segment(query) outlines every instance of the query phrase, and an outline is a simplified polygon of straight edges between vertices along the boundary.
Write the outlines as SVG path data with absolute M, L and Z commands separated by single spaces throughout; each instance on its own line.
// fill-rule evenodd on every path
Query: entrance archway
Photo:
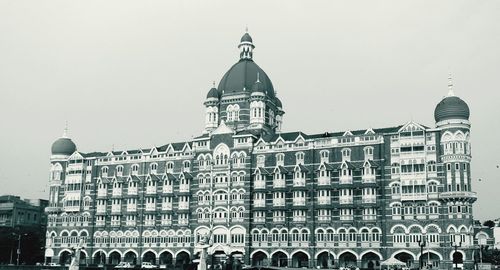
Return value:
M 260 251 L 258 251 L 252 255 L 252 266 L 267 266 L 268 264 L 268 257 L 264 252 Z
M 457 251 L 453 253 L 453 267 L 462 268 L 463 266 L 463 254 L 460 252 Z
M 428 266 L 428 269 L 437 269 L 439 268 L 441 257 L 436 254 L 432 252 L 424 252 L 421 256 L 421 258 L 423 266 Z
M 301 251 L 297 252 L 292 255 L 292 267 L 296 268 L 309 267 L 309 258 L 307 254 Z
M 334 259 L 333 255 L 326 251 L 319 253 L 316 259 L 317 261 L 317 266 L 322 269 L 327 269 L 332 268 L 332 267 L 334 264 Z
M 413 264 L 414 258 L 412 255 L 406 252 L 400 252 L 395 255 L 394 256 L 394 257 L 402 262 L 406 263 L 407 266 L 411 268 Z
M 61 265 L 70 264 L 71 262 L 71 253 L 68 251 L 63 251 L 59 256 L 59 262 Z
M 190 257 L 188 253 L 184 251 L 183 251 L 179 253 L 178 253 L 176 257 L 175 267 L 178 269 L 186 269 L 189 264 L 190 260 Z
M 109 254 L 109 263 L 113 265 L 115 265 L 119 264 L 121 260 L 121 256 L 119 252 L 115 251 Z
M 149 262 L 154 265 L 156 265 L 156 254 L 154 253 L 155 252 L 149 251 L 145 253 L 144 253 L 142 261 L 145 262 Z
M 288 265 L 288 257 L 284 252 L 280 251 L 276 252 L 272 255 L 272 266 L 281 267 L 287 267 Z
M 93 257 L 94 263 L 95 264 L 99 264 L 97 265 L 104 264 L 106 263 L 106 256 L 104 252 L 102 251 L 98 251 L 98 252 L 94 254 L 94 259 Z
M 379 255 L 373 252 L 369 252 L 365 254 L 364 254 L 361 259 L 361 268 L 368 269 L 377 269 L 379 268 L 381 259 Z
M 173 264 L 173 255 L 171 252 L 167 251 L 163 251 L 159 256 L 159 264 L 162 266 L 166 266 L 166 268 L 171 268 Z
M 129 252 L 125 253 L 124 257 L 124 261 L 130 263 L 132 265 L 136 265 L 137 263 L 137 257 L 136 253 L 135 253 L 132 251 L 127 251 Z
M 341 267 L 345 267 L 356 268 L 357 264 L 357 259 L 356 255 L 348 251 L 343 253 L 339 256 L 338 262 L 339 260 L 339 266 Z
M 82 250 L 80 253 L 80 259 L 79 264 L 84 264 L 82 265 L 86 264 L 87 255 Z

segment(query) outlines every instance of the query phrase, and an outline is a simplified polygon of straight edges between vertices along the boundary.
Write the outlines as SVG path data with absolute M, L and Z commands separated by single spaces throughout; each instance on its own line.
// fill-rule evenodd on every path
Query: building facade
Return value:
M 87 153 L 79 152 L 71 139 L 65 136 L 57 140 L 52 147 L 46 255 L 49 260 L 65 263 L 68 259 L 69 249 L 83 239 L 86 247 L 81 262 L 101 264 L 115 264 L 126 261 L 138 264 L 143 261 L 170 266 L 185 264 L 196 256 L 196 245 L 205 234 L 210 237 L 212 259 L 239 257 L 247 264 L 298 267 L 356 266 L 369 269 L 379 268 L 381 261 L 394 257 L 413 267 L 429 264 L 438 267 L 465 266 L 472 264 L 473 238 L 472 205 L 477 198 L 471 187 L 471 156 L 469 110 L 467 104 L 454 94 L 450 83 L 448 95 L 435 108 L 435 126 L 430 128 L 412 121 L 395 127 L 312 134 L 280 131 L 285 112 L 269 77 L 253 60 L 254 42 L 246 32 L 239 43 L 240 59 L 224 75 L 217 88 L 210 89 L 204 102 L 206 109 L 205 133 L 189 141 L 168 144 L 150 149 Z
M 37 199 L 39 200 L 22 199 L 18 196 L 8 195 L 2 195 L 0 198 L 0 227 L 10 227 L 39 226 L 45 227 L 47 220 L 47 216 L 44 210 L 48 204 L 48 200 Z

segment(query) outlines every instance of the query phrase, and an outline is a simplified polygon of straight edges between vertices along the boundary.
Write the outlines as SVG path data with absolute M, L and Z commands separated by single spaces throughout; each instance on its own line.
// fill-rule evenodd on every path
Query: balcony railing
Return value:
M 339 203 L 342 204 L 352 204 L 353 202 L 353 197 L 340 197 L 339 199 Z
M 164 185 L 162 188 L 162 192 L 165 193 L 172 193 L 173 191 L 173 187 L 170 185 Z
M 285 206 L 285 199 L 274 199 L 273 202 L 273 206 L 277 207 L 280 206 Z
M 172 210 L 172 203 L 162 203 L 162 210 L 166 211 L 167 210 Z
M 137 195 L 137 187 L 129 187 L 127 190 L 127 194 L 130 195 Z
M 376 197 L 374 196 L 363 196 L 362 199 L 362 203 L 366 204 L 369 203 L 375 203 L 376 201 Z
M 353 177 L 348 175 L 341 175 L 339 179 L 339 183 L 342 184 L 352 184 L 353 180 Z
M 273 181 L 273 188 L 282 188 L 286 186 L 286 184 L 285 180 L 281 179 L 278 180 L 278 179 L 274 180 Z
M 258 180 L 254 182 L 254 187 L 257 188 L 265 188 L 266 186 L 266 185 L 265 181 L 261 180 Z
M 293 182 L 293 186 L 296 187 L 301 187 L 305 186 L 305 179 L 297 178 L 298 179 L 294 179 Z
M 367 174 L 362 176 L 362 183 L 375 183 L 376 181 L 376 176 L 372 174 Z
M 179 190 L 179 192 L 189 192 L 190 190 L 189 185 L 180 185 Z
M 319 177 L 318 181 L 318 185 L 323 186 L 327 185 L 331 185 L 331 181 L 330 177 Z
M 293 205 L 296 206 L 304 206 L 306 201 L 305 198 L 294 198 L 293 201 Z
M 265 207 L 266 203 L 265 200 L 255 200 L 254 202 L 254 206 L 257 207 Z
M 331 204 L 331 197 L 318 197 L 318 204 L 323 205 L 327 205 Z

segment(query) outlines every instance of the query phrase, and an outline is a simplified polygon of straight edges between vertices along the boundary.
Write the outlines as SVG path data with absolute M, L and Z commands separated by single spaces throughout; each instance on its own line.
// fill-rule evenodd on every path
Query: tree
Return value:
M 495 227 L 495 222 L 491 220 L 488 220 L 484 222 L 483 225 L 484 226 L 491 228 Z

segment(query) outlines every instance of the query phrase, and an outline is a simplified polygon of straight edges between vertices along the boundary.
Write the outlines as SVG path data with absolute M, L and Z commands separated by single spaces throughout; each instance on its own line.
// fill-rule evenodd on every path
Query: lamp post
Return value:
M 421 270 L 423 268 L 422 257 L 423 253 L 423 249 L 426 245 L 426 241 L 424 236 L 421 236 L 419 240 L 417 240 L 418 243 L 421 251 L 419 259 L 419 266 Z
M 17 242 L 18 240 L 17 251 L 16 249 L 17 256 L 16 265 L 19 265 L 20 260 L 21 248 L 21 237 L 24 236 L 29 235 L 25 233 L 24 234 L 18 233 L 12 233 L 13 236 L 17 235 L 18 237 Z M 12 251 L 11 253 L 11 265 L 12 263 Z
M 458 245 L 454 242 L 451 243 L 452 247 L 454 247 L 454 251 L 455 251 L 453 255 L 453 260 L 455 264 L 455 269 L 458 269 L 458 260 L 455 260 L 455 255 L 457 252 L 458 247 L 461 247 L 462 245 L 462 241 L 460 240 L 458 244 Z

